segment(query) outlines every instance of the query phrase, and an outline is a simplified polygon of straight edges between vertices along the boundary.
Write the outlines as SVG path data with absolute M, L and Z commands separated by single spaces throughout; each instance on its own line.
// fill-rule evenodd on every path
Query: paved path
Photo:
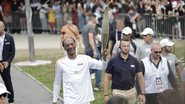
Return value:
M 38 35 L 34 35 L 34 45 L 35 49 L 44 49 L 42 48 L 47 49 L 60 48 L 60 35 L 56 35 L 40 34 L 41 35 L 36 34 Z M 16 49 L 28 49 L 28 36 L 26 35 L 13 35 L 16 47 Z
M 11 72 L 13 85 L 14 89 L 15 97 L 15 104 L 52 104 L 52 95 L 51 91 L 50 91 L 44 86 L 39 82 L 27 74 L 22 71 L 19 67 L 12 65 Z M 64 104 L 59 100 L 58 104 Z M 0 81 L 1 82 L 3 83 L 2 79 Z

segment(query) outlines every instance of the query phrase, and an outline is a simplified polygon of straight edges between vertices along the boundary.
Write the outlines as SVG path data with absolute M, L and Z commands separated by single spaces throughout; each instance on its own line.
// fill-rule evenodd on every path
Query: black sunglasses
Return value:
M 159 54 L 163 51 L 154 51 L 155 54 Z
M 7 97 L 7 93 L 4 93 L 0 95 L 0 98 L 5 97 Z

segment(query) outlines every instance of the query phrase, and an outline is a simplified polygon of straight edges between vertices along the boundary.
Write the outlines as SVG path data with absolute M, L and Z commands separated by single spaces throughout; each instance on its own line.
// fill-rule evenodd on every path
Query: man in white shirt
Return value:
M 147 27 L 148 28 L 145 28 L 141 34 L 143 36 L 144 42 L 141 46 L 137 47 L 136 56 L 139 61 L 142 61 L 140 60 L 150 55 L 151 53 L 151 46 L 153 42 L 153 36 L 155 35 L 153 30 L 151 28 Z
M 3 64 L 1 65 L 0 66 L 0 73 L 3 80 L 7 89 L 10 93 L 9 95 L 8 93 L 8 101 L 10 104 L 14 104 L 14 91 L 12 82 L 11 77 L 11 64 L 14 58 L 15 54 L 15 46 L 14 39 L 11 35 L 4 31 L 5 27 L 4 23 L 1 20 L 0 23 L 0 64 Z
M 131 40 L 132 33 L 132 29 L 129 27 L 125 27 L 122 31 L 122 38 L 124 38 L 130 40 L 131 45 L 130 43 L 130 49 L 129 54 L 130 54 L 135 57 L 135 55 L 137 47 L 135 42 L 132 38 Z M 120 41 L 121 40 L 117 41 L 113 48 L 112 53 L 112 57 L 119 53 L 120 51 L 120 47 L 119 49 L 120 45 Z
M 146 104 L 160 104 L 157 101 L 157 97 L 159 94 L 160 93 L 168 89 L 170 89 L 168 84 L 170 83 L 173 88 L 177 90 L 178 89 L 174 75 L 169 64 L 169 63 L 166 58 L 161 57 L 160 55 L 162 51 L 161 47 L 159 43 L 153 43 L 151 46 L 151 54 L 147 57 L 141 60 L 141 66 L 143 70 L 144 77 L 145 83 L 145 90 Z
M 97 69 L 101 70 L 105 68 L 106 67 L 106 63 L 99 60 L 97 60 L 86 55 L 77 55 L 76 50 L 76 42 L 73 38 L 69 37 L 65 39 L 64 39 L 62 44 L 64 48 L 68 55 L 56 61 L 55 76 L 53 90 L 53 104 L 56 104 L 59 96 L 61 85 L 61 81 L 63 85 L 63 90 L 64 104 L 90 104 L 90 102 L 94 100 L 94 98 L 91 81 L 89 69 Z M 104 57 L 106 56 L 106 52 L 105 50 Z

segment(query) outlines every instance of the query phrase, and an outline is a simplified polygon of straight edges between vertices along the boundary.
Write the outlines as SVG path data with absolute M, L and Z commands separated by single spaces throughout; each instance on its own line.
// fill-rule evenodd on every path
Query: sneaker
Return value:
M 99 91 L 100 90 L 97 86 L 96 88 L 95 86 L 94 91 Z

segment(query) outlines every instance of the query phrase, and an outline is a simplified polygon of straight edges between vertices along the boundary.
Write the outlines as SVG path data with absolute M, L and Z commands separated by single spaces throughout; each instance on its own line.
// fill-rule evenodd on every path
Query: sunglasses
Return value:
M 0 98 L 5 97 L 7 97 L 7 93 L 4 93 L 0 95 Z
M 163 51 L 154 51 L 155 54 L 159 54 Z

